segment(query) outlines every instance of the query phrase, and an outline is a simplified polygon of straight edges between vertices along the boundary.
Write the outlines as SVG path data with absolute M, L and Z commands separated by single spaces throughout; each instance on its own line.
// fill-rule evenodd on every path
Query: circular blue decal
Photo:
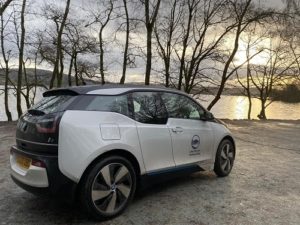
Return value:
M 200 137 L 198 135 L 194 135 L 191 142 L 191 145 L 193 149 L 197 149 L 199 147 L 200 143 Z

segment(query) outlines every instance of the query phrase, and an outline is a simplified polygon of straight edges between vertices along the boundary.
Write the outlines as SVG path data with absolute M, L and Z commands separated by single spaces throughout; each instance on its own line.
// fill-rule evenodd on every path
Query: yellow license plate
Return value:
M 31 159 L 23 156 L 17 155 L 16 157 L 16 161 L 17 165 L 24 169 L 28 169 L 30 167 L 31 163 Z

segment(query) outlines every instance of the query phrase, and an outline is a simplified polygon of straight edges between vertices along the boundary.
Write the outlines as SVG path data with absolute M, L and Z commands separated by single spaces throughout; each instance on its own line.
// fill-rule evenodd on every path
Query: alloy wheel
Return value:
M 221 151 L 221 162 L 220 160 L 222 170 L 226 173 L 228 173 L 231 169 L 233 165 L 234 155 L 234 151 L 231 147 L 228 143 L 224 145 Z
M 130 195 L 132 187 L 132 178 L 130 173 L 126 166 L 120 163 L 110 163 L 112 164 L 105 165 L 99 172 L 95 177 L 92 186 L 91 197 L 94 204 L 97 209 L 102 213 L 113 213 L 117 211 L 123 207 L 126 203 Z

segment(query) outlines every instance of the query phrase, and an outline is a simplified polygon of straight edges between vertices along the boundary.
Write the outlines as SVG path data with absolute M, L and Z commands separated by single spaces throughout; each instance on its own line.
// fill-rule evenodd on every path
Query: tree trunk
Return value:
M 64 65 L 63 66 L 63 61 L 62 42 L 62 37 L 66 22 L 69 11 L 70 5 L 70 0 L 67 0 L 67 1 L 64 14 L 63 17 L 60 27 L 58 31 L 57 38 L 57 43 L 56 56 L 53 73 L 50 82 L 50 89 L 53 88 L 54 84 L 55 78 L 57 78 L 57 87 L 61 87 L 62 82 Z M 59 69 L 60 66 L 60 71 Z
M 78 72 L 77 61 L 77 54 L 75 51 L 74 56 L 74 62 L 75 76 L 75 80 L 76 86 L 79 86 Z
M 104 65 L 104 56 L 103 43 L 103 39 L 102 35 L 103 29 L 101 28 L 99 32 L 99 41 L 100 53 L 99 57 L 100 61 L 100 65 L 99 65 L 100 67 L 99 70 L 100 68 L 101 82 L 103 86 L 105 83 Z
M 38 54 L 36 51 L 34 61 L 34 87 L 32 95 L 31 104 L 33 105 L 35 101 L 36 94 L 38 82 L 37 75 L 37 62 Z
M 169 87 L 170 77 L 170 58 L 166 59 L 167 61 L 165 63 L 165 86 L 168 87 Z
M 68 85 L 71 86 L 72 86 L 72 76 L 71 78 L 73 63 L 74 57 L 74 53 L 72 53 L 69 67 L 68 76 Z
M 251 117 L 252 103 L 252 101 L 250 93 L 247 93 L 249 105 L 248 108 L 248 112 L 247 117 L 250 121 Z
M 56 60 L 55 63 L 54 67 L 50 81 L 49 87 L 51 90 L 54 86 L 54 82 L 56 77 L 57 77 L 57 72 L 58 74 L 57 69 Z
M 157 0 L 157 1 L 155 5 L 153 5 L 153 11 L 154 12 L 150 13 L 150 0 L 146 0 L 144 1 L 145 9 L 145 21 L 147 33 L 147 45 L 146 62 L 145 81 L 145 85 L 149 85 L 150 84 L 150 80 L 152 59 L 152 35 L 154 24 L 155 24 L 159 9 L 161 0 Z
M 26 87 L 26 93 L 24 94 L 23 95 L 25 99 L 27 109 L 29 109 L 31 105 L 30 102 L 30 88 L 27 77 L 27 73 L 24 61 L 23 60 L 23 65 L 24 79 Z
M 151 68 L 152 60 L 152 28 L 153 27 L 149 26 L 147 28 L 147 47 L 146 64 L 145 81 L 145 85 L 149 85 L 150 83 Z
M 2 13 L 1 16 L 1 46 L 2 56 L 5 63 L 5 75 L 4 92 L 4 103 L 5 111 L 7 118 L 8 121 L 12 121 L 12 117 L 11 113 L 9 109 L 8 101 L 9 91 L 8 87 L 9 77 L 9 61 L 6 55 L 4 44 L 4 23 Z
M 8 87 L 9 73 L 8 63 L 4 63 L 6 64 L 5 73 L 5 79 L 4 94 L 4 98 L 5 110 L 7 118 L 8 121 L 12 121 L 12 117 L 11 113 L 9 109 L 8 102 L 9 91 Z
M 193 19 L 193 8 L 191 7 L 189 7 L 189 16 L 188 20 L 187 29 L 183 42 L 183 46 L 182 53 L 180 60 L 180 65 L 179 78 L 177 90 L 181 90 L 182 86 L 183 74 L 185 65 L 185 58 L 187 46 L 187 44 L 190 32 L 192 19 Z
M 127 63 L 128 51 L 129 41 L 130 27 L 129 20 L 129 16 L 127 6 L 127 0 L 123 0 L 124 7 L 125 11 L 126 19 L 126 39 L 124 51 L 123 58 L 123 65 L 122 76 L 120 80 L 120 84 L 124 84 L 125 82 L 126 75 Z
M 207 108 L 209 111 L 210 111 L 212 107 L 216 104 L 221 97 L 221 95 L 225 86 L 226 80 L 227 79 L 223 78 L 222 77 L 221 84 L 216 95 L 212 101 Z
M 17 107 L 18 117 L 20 118 L 23 112 L 22 111 L 21 101 L 22 83 L 23 64 L 24 47 L 25 37 L 25 18 L 24 13 L 25 15 L 26 0 L 23 0 L 22 4 L 21 15 L 21 37 L 20 41 L 19 58 L 18 76 L 17 85 L 17 97 L 16 95 L 17 102 Z
M 64 65 L 64 61 L 63 63 L 64 55 L 64 54 L 62 50 L 62 47 L 60 47 L 60 69 L 58 75 L 57 83 L 57 87 L 61 87 L 63 83 Z
M 266 108 L 265 104 L 266 102 L 263 98 L 261 101 L 261 110 L 259 115 L 258 116 L 259 119 L 262 120 L 266 120 L 267 119 L 266 114 Z
M 248 109 L 248 113 L 247 117 L 250 121 L 251 117 L 252 105 L 252 101 L 250 87 L 250 78 L 251 74 L 249 73 L 251 73 L 250 66 L 250 62 L 248 62 L 247 65 L 247 83 L 246 90 L 249 104 Z M 249 58 L 249 49 L 247 49 L 247 58 Z
M 225 87 L 225 84 L 228 78 L 229 78 L 227 75 L 229 68 L 230 65 L 233 60 L 236 53 L 238 49 L 239 45 L 239 39 L 241 32 L 241 26 L 240 26 L 237 28 L 234 47 L 230 55 L 230 56 L 225 64 L 224 69 L 222 73 L 222 77 L 220 86 L 219 87 L 218 91 L 215 97 L 209 105 L 207 109 L 209 110 L 213 109 L 212 108 L 218 101 L 221 97 L 221 95 Z

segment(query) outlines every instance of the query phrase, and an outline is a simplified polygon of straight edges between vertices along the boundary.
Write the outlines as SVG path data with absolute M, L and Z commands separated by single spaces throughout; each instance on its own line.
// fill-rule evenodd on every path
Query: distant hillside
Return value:
M 52 71 L 49 70 L 37 69 L 37 82 L 38 86 L 48 86 L 52 75 Z M 217 93 L 218 89 L 218 87 L 207 87 L 203 89 L 203 86 L 200 91 L 196 86 L 192 92 L 192 94 L 199 94 L 197 93 L 206 94 L 211 94 L 213 95 Z M 225 88 L 223 94 L 224 95 L 243 95 L 243 91 L 242 88 L 235 87 L 231 87 L 229 88 Z M 34 83 L 35 81 L 34 74 L 34 70 L 33 68 L 29 68 L 25 71 L 27 71 L 28 82 L 30 83 Z M 12 69 L 10 70 L 10 74 L 9 76 L 12 82 L 17 83 L 17 77 L 18 73 L 17 69 Z M 4 85 L 5 78 L 4 75 L 4 70 L 0 68 L 0 85 Z M 101 84 L 101 82 L 99 81 L 94 81 L 90 79 L 85 79 L 86 84 L 88 85 L 97 84 Z M 65 73 L 63 79 L 63 86 L 68 86 L 68 77 Z M 251 92 L 255 95 L 258 95 L 257 91 L 254 87 Z M 133 84 L 131 81 L 131 84 L 140 85 L 144 85 L 144 83 L 134 82 Z M 73 76 L 72 79 L 72 84 L 75 85 L 75 80 Z M 24 81 L 23 79 L 23 83 L 24 85 Z
M 38 86 L 48 86 L 50 82 L 50 80 L 52 76 L 52 71 L 40 69 L 37 69 L 37 82 Z M 34 73 L 34 69 L 32 68 L 28 68 L 26 69 L 27 75 L 28 83 L 34 83 L 35 81 Z M 10 72 L 9 77 L 12 82 L 16 84 L 17 82 L 18 70 L 16 69 L 11 69 Z M 0 85 L 4 85 L 5 79 L 5 75 L 4 77 L 5 72 L 4 69 L 0 69 Z M 67 86 L 68 84 L 68 77 L 65 73 L 63 76 L 63 86 Z M 84 79 L 87 84 L 98 84 L 101 82 L 94 81 L 90 79 Z M 75 81 L 74 77 L 72 77 L 72 78 L 72 82 L 74 85 Z M 23 78 L 23 85 L 25 81 L 24 80 L 24 75 Z

